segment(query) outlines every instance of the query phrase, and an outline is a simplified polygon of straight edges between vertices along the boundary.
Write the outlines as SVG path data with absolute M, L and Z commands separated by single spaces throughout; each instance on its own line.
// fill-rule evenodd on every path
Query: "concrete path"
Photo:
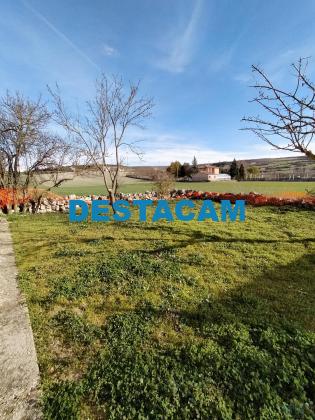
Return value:
M 39 373 L 32 332 L 27 309 L 17 285 L 16 273 L 17 273 L 14 256 L 11 237 L 9 230 L 8 223 L 5 219 L 0 217 L 0 420 L 38 419 L 41 417 L 37 402 L 38 394 L 37 388 L 39 381 Z

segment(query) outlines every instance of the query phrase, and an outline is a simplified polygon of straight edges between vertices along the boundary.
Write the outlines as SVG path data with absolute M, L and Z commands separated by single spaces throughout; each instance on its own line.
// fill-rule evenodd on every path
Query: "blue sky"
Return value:
M 289 65 L 300 57 L 312 57 L 309 68 L 310 76 L 315 76 L 315 1 L 304 0 L 303 7 L 293 0 L 264 1 L 258 0 L 94 0 L 2 0 L 0 19 L 1 95 L 6 90 L 19 90 L 33 98 L 41 92 L 46 96 L 46 85 L 58 82 L 68 102 L 72 104 L 89 98 L 93 91 L 94 80 L 102 71 L 106 74 L 120 73 L 126 80 L 141 80 L 142 92 L 155 98 L 154 115 L 144 131 L 135 131 L 129 134 L 143 140 L 144 158 L 142 164 L 167 164 L 172 160 L 191 161 L 195 154 L 199 162 L 261 157 L 282 156 L 249 133 L 238 130 L 242 127 L 241 118 L 245 115 L 257 115 L 258 109 L 248 102 L 254 92 L 248 87 L 252 80 L 250 64 L 260 64 L 273 79 L 283 86 L 289 86 L 290 76 Z M 136 159 L 129 155 L 128 164 L 139 163 Z

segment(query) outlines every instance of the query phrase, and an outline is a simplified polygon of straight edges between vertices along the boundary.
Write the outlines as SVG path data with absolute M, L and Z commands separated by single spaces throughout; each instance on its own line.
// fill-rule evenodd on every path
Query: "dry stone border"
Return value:
M 170 200 L 183 199 L 204 200 L 206 199 L 216 201 L 229 200 L 233 203 L 237 200 L 245 200 L 246 203 L 254 206 L 274 206 L 278 207 L 285 206 L 291 206 L 309 209 L 315 209 L 315 195 L 306 195 L 302 197 L 294 197 L 284 198 L 276 196 L 259 194 L 254 192 L 246 193 L 229 193 L 207 192 L 191 190 L 174 190 L 165 196 L 159 197 L 158 193 L 153 191 L 142 193 L 119 193 L 116 199 L 126 200 L 132 203 L 135 200 L 151 200 L 155 201 L 159 198 Z M 77 196 L 73 194 L 59 199 L 53 198 L 47 198 L 43 199 L 39 207 L 35 209 L 35 203 L 30 201 L 10 208 L 1 208 L 1 201 L 0 204 L 0 213 L 9 213 L 13 212 L 20 213 L 43 213 L 58 212 L 69 213 L 69 201 L 75 199 L 82 200 L 89 204 L 94 200 L 108 200 L 109 196 L 100 196 L 96 195 L 84 196 Z

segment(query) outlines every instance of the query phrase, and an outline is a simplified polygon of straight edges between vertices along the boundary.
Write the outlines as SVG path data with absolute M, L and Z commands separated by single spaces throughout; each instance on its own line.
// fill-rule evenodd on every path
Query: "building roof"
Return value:
M 220 167 L 213 165 L 209 164 L 205 163 L 207 164 L 198 164 L 199 169 L 200 168 L 205 168 L 203 167 L 210 168 L 218 168 Z

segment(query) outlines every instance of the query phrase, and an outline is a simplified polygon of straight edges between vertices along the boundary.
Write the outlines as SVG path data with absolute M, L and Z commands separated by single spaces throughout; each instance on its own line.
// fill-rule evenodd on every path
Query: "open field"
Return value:
M 44 393 L 45 418 L 66 418 L 146 418 L 150 419 L 197 418 L 263 418 L 267 419 L 314 418 L 315 345 L 315 212 L 283 208 L 248 208 L 246 223 L 183 222 L 165 223 L 90 223 L 70 224 L 64 214 L 9 216 L 20 275 L 20 285 L 26 296 L 35 336 Z
M 217 182 L 176 182 L 176 188 L 181 189 L 191 189 L 204 191 L 221 192 L 228 192 L 235 193 L 242 192 L 246 193 L 252 191 L 265 194 L 278 194 L 282 192 L 305 192 L 306 189 L 315 189 L 315 182 L 298 182 L 252 181 L 241 182 L 233 181 Z M 60 187 L 54 190 L 57 194 L 65 195 L 69 194 L 84 195 L 94 194 L 99 195 L 105 194 L 105 190 L 100 177 L 89 178 L 81 177 L 65 183 Z M 154 190 L 154 184 L 150 182 L 139 181 L 124 177 L 119 191 L 126 193 L 142 192 Z

